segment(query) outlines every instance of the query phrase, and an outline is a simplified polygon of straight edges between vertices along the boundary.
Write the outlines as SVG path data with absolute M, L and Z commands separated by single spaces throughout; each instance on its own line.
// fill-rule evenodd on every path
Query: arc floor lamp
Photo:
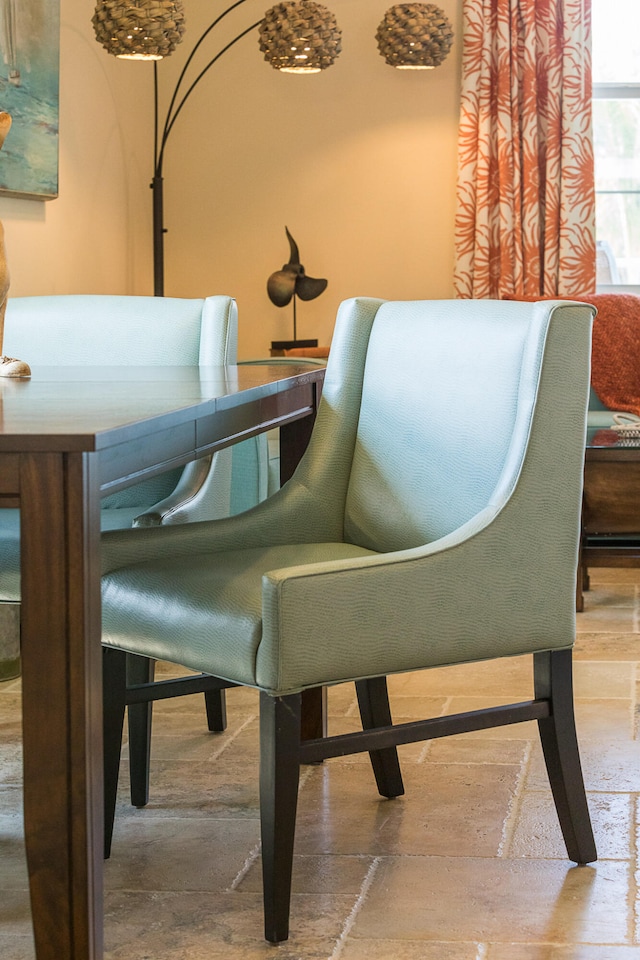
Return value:
M 255 30 L 259 31 L 260 48 L 265 58 L 274 68 L 284 72 L 307 74 L 319 72 L 332 64 L 340 52 L 341 34 L 333 14 L 327 8 L 309 0 L 277 4 L 220 49 L 189 82 L 188 75 L 194 57 L 205 40 L 228 15 L 248 0 L 237 0 L 216 17 L 200 36 L 188 56 L 175 85 L 163 123 L 160 123 L 157 61 L 170 54 L 181 40 L 184 32 L 183 0 L 99 0 L 93 19 L 96 37 L 110 53 L 122 59 L 154 60 L 154 110 L 155 114 L 154 167 L 151 185 L 153 196 L 153 248 L 154 294 L 161 297 L 164 293 L 164 253 L 163 168 L 166 145 L 179 115 L 196 87 L 211 68 L 222 56 L 245 36 Z
M 260 49 L 265 59 L 273 68 L 285 73 L 312 74 L 331 66 L 341 51 L 341 32 L 331 11 L 314 0 L 287 0 L 277 3 L 220 49 L 190 82 L 187 77 L 195 55 L 205 40 L 228 15 L 248 0 L 237 0 L 219 14 L 200 36 L 188 56 L 173 91 L 163 124 L 159 119 L 158 73 L 157 61 L 170 54 L 181 41 L 185 30 L 183 0 L 98 0 L 92 20 L 97 39 L 109 53 L 119 58 L 154 61 L 154 106 L 155 116 L 153 190 L 153 239 L 154 295 L 164 295 L 163 163 L 167 142 L 177 119 L 193 91 L 214 64 L 242 38 L 257 29 Z M 401 3 L 389 9 L 380 25 L 376 37 L 381 54 L 391 66 L 407 69 L 429 69 L 441 63 L 449 52 L 453 37 L 451 25 L 441 9 L 432 4 L 418 3 Z

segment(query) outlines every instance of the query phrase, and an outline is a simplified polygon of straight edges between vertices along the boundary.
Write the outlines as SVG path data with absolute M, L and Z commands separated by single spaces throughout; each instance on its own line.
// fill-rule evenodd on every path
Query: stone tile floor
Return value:
M 566 860 L 533 723 L 400 748 L 407 796 L 390 802 L 378 798 L 366 757 L 347 758 L 304 769 L 300 798 L 290 941 L 276 948 L 263 943 L 257 792 L 257 695 L 247 690 L 229 691 L 229 728 L 224 735 L 207 734 L 200 696 L 156 705 L 151 803 L 142 811 L 127 805 L 125 764 L 112 858 L 106 865 L 106 947 L 108 960 L 225 960 L 271 958 L 282 960 L 640 960 L 638 832 L 640 784 L 637 690 L 640 649 L 640 570 L 594 570 L 584 612 L 578 616 L 575 674 L 577 716 L 584 770 L 600 858 L 594 866 L 576 867 Z M 5 960 L 33 960 L 21 831 L 19 681 L 0 684 L 0 956 Z M 529 660 L 524 659 L 405 675 L 391 680 L 392 704 L 397 720 L 529 697 Z M 330 691 L 330 729 L 340 732 L 358 722 L 352 686 Z

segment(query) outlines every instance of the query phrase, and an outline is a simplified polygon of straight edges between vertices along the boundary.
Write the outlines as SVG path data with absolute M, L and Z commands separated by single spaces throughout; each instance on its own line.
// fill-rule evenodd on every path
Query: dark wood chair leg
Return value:
M 260 697 L 260 794 L 265 933 L 266 941 L 278 943 L 288 939 L 294 841 L 300 764 L 299 751 L 301 732 L 301 694 L 273 697 L 261 692 Z
M 364 730 L 392 725 L 391 711 L 389 703 L 386 676 L 359 681 L 355 683 L 362 725 Z M 381 750 L 371 751 L 369 754 L 378 789 L 381 796 L 392 798 L 404 795 L 403 781 L 396 747 L 391 747 Z
M 129 703 L 128 710 L 129 752 L 130 762 L 130 792 L 132 806 L 143 807 L 148 803 L 150 786 L 150 764 L 153 706 L 153 701 L 137 703 Z M 208 728 L 212 732 L 223 732 L 227 727 L 225 690 L 208 690 L 204 694 Z M 155 661 L 149 658 L 127 653 L 127 686 L 154 682 Z
M 583 563 L 582 566 L 582 589 L 585 593 L 590 590 L 590 578 L 587 565 Z
M 584 598 L 583 593 L 589 590 L 589 580 L 588 569 L 585 564 L 583 550 L 585 538 L 584 532 L 582 532 L 579 545 L 576 585 L 576 612 L 583 612 L 584 608 Z
M 205 692 L 204 697 L 207 717 L 208 729 L 211 732 L 224 732 L 227 726 L 226 703 L 226 696 L 224 690 L 211 690 Z
M 302 694 L 301 734 L 302 739 L 319 739 L 327 736 L 327 687 L 322 687 L 306 689 Z
M 109 859 L 113 834 L 124 721 L 126 690 L 126 654 L 119 650 L 103 647 L 103 727 L 104 749 L 104 856 Z
M 597 856 L 584 785 L 574 718 L 572 671 L 572 652 L 567 650 L 534 654 L 534 680 L 536 697 L 551 699 L 551 716 L 537 721 L 547 770 L 557 812 L 569 858 L 577 863 L 583 864 L 595 861 Z
M 148 803 L 149 797 L 152 718 L 153 702 L 128 704 L 129 761 L 130 773 L 130 793 L 132 806 L 143 807 Z M 155 660 L 134 654 L 126 654 L 127 686 L 143 683 L 153 683 L 155 670 Z

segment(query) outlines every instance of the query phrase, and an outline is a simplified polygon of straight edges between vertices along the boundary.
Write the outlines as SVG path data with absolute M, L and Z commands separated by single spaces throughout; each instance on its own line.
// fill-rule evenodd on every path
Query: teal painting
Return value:
M 10 114 L 13 122 L 0 156 L 0 195 L 45 200 L 58 196 L 58 147 L 60 0 L 0 0 L 0 110 Z

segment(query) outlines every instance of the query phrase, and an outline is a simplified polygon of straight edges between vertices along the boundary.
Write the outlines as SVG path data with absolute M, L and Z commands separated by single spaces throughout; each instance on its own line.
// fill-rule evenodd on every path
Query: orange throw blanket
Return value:
M 515 297 L 511 299 L 532 301 L 546 299 L 570 299 L 593 304 L 598 311 L 593 329 L 591 383 L 600 400 L 609 409 L 634 413 L 640 416 L 640 296 L 612 293 L 568 297 Z
M 610 409 L 631 412 L 640 416 L 640 297 L 626 294 L 596 294 L 589 298 L 580 298 L 592 303 L 598 311 L 593 330 L 591 383 L 600 400 Z

